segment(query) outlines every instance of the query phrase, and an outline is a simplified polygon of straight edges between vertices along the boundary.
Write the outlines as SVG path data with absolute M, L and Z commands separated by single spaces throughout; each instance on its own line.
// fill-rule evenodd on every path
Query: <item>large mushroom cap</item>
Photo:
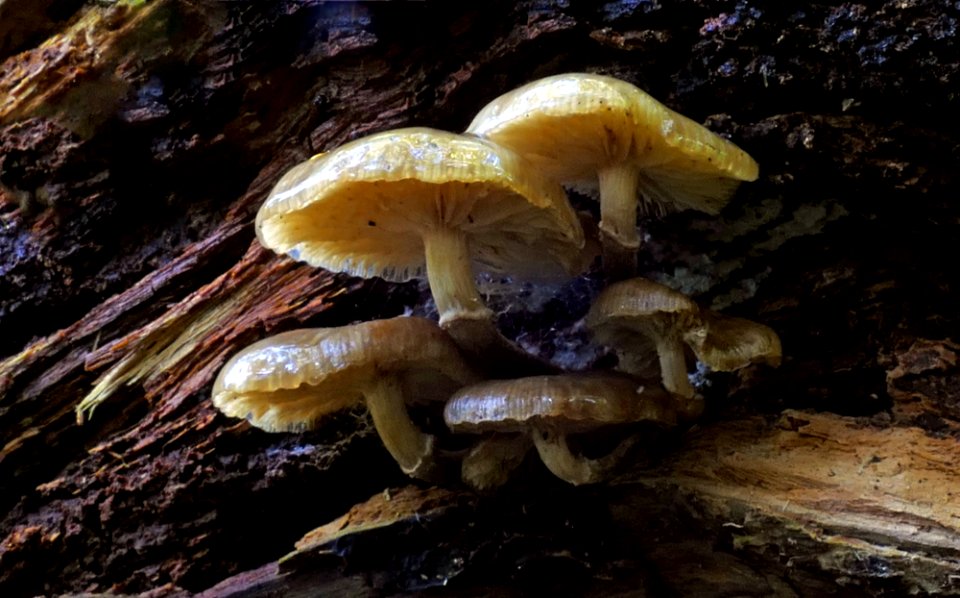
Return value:
M 518 152 L 552 177 L 567 183 L 578 183 L 594 179 L 597 172 L 619 163 L 630 163 L 640 168 L 640 185 L 647 199 L 666 205 L 715 213 L 726 203 L 740 181 L 752 181 L 758 177 L 758 164 L 740 148 L 694 121 L 668 108 L 632 84 L 607 76 L 582 73 L 568 73 L 537 80 L 498 97 L 480 111 L 468 128 L 468 132 L 493 140 Z
M 212 396 L 215 406 L 229 416 L 246 418 L 255 426 L 271 432 L 309 430 L 325 415 L 361 401 L 365 389 L 387 376 L 395 377 L 405 397 L 414 400 L 444 400 L 457 388 L 477 379 L 470 367 L 464 362 L 452 340 L 431 321 L 421 318 L 401 317 L 334 328 L 292 330 L 257 342 L 231 358 L 221 371 L 214 385 Z
M 611 373 L 593 373 L 530 377 L 512 380 L 489 381 L 464 387 L 452 396 L 445 408 L 445 421 L 454 432 L 515 432 L 536 428 L 555 429 L 565 433 L 591 430 L 603 425 L 647 421 L 672 424 L 676 421 L 670 397 L 657 386 L 642 386 L 633 378 Z
M 425 274 L 424 236 L 439 229 L 455 229 L 469 235 L 471 258 L 479 270 L 525 275 L 564 274 L 574 269 L 583 240 L 581 228 L 562 188 L 539 173 L 515 153 L 487 141 L 426 128 L 409 128 L 380 133 L 353 141 L 294 168 L 281 179 L 257 215 L 257 235 L 264 246 L 316 266 L 365 277 L 378 276 L 398 282 Z

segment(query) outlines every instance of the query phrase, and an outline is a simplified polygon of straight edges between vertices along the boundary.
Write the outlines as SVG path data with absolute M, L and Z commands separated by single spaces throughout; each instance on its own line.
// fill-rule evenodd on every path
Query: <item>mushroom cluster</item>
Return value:
M 462 480 L 479 490 L 503 485 L 533 447 L 551 473 L 572 484 L 595 483 L 607 478 L 650 425 L 669 428 L 702 412 L 702 401 L 687 377 L 687 347 L 705 366 L 730 371 L 760 361 L 777 365 L 781 352 L 776 333 L 763 325 L 702 310 L 685 295 L 636 276 L 638 205 L 651 204 L 718 212 L 741 182 L 757 178 L 757 164 L 742 150 L 624 81 L 592 74 L 565 74 L 536 81 L 500 97 L 481 110 L 463 135 L 423 127 L 392 130 L 360 138 L 295 166 L 279 180 L 256 217 L 256 232 L 262 246 L 317 267 L 358 276 L 400 281 L 425 277 L 439 313 L 439 323 L 419 317 L 402 317 L 335 328 L 289 331 L 258 342 L 228 360 L 214 384 L 213 403 L 222 411 L 270 432 L 311 429 L 329 413 L 363 401 L 385 446 L 405 473 L 423 479 L 439 479 L 437 440 L 414 423 L 405 406 L 418 403 L 443 405 L 444 420 L 452 433 L 484 434 L 461 461 Z M 614 349 L 621 372 L 564 372 L 505 338 L 476 287 L 477 273 L 539 280 L 572 278 L 590 266 L 599 246 L 605 277 L 614 282 L 599 295 L 585 321 L 597 342 Z M 599 182 L 601 219 L 598 228 L 573 211 L 562 185 Z M 629 431 L 624 440 L 604 456 L 589 458 L 572 448 L 567 436 L 612 429 Z

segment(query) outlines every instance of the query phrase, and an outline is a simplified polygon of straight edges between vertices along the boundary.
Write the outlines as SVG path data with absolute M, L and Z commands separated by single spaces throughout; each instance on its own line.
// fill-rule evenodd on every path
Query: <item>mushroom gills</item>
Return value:
M 365 277 L 380 276 L 397 282 L 426 274 L 440 317 L 440 321 L 465 351 L 480 358 L 486 369 L 497 376 L 551 372 L 557 370 L 521 350 L 498 332 L 492 311 L 484 305 L 475 285 L 474 264 L 490 273 L 574 275 L 570 270 L 583 263 L 584 237 L 579 221 L 559 183 L 543 175 L 520 155 L 488 140 L 426 128 L 410 128 L 384 132 L 358 139 L 293 168 L 281 179 L 257 214 L 257 236 L 264 246 L 316 266 Z
M 695 209 L 715 214 L 724 206 L 740 182 L 757 179 L 758 165 L 746 152 L 698 123 L 674 111 L 630 83 L 611 77 L 588 73 L 564 73 L 534 81 L 494 99 L 478 112 L 466 131 L 491 139 L 523 155 L 542 171 L 566 184 L 579 183 L 596 175 L 599 179 L 604 249 L 604 270 L 611 279 L 627 278 L 634 273 L 639 239 L 635 231 L 638 191 L 644 196 L 646 209 L 664 211 L 668 208 Z
M 431 480 L 437 477 L 433 454 L 434 439 L 417 428 L 407 413 L 406 401 L 443 402 L 460 386 L 478 381 L 481 377 L 463 358 L 453 341 L 433 321 L 415 317 L 399 317 L 334 328 L 303 329 L 288 331 L 262 340 L 237 353 L 222 368 L 212 389 L 212 400 L 215 406 L 228 416 L 245 417 L 254 425 L 270 432 L 311 429 L 326 415 L 365 401 L 376 429 L 388 451 L 396 460 L 404 472 L 412 476 Z
M 715 175 L 696 173 L 688 173 L 671 169 L 651 169 L 639 173 L 637 191 L 643 200 L 641 210 L 648 213 L 652 211 L 659 216 L 670 210 L 694 209 L 714 216 L 726 205 L 739 186 L 740 180 L 721 177 Z
M 635 165 L 627 163 L 620 163 L 603 169 L 598 172 L 601 201 L 601 219 L 598 227 L 600 232 L 604 270 L 610 280 L 619 280 L 635 276 L 637 267 L 637 254 L 640 244 L 640 237 L 637 226 L 637 191 L 641 173 Z

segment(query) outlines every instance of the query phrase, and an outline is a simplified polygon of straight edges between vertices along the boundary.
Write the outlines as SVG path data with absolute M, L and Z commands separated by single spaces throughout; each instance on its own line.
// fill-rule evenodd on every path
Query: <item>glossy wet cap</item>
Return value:
M 259 341 L 232 357 L 222 369 L 214 385 L 212 396 L 214 405 L 228 416 L 246 418 L 256 427 L 272 432 L 310 430 L 323 416 L 362 401 L 366 387 L 386 376 L 395 376 L 408 400 L 443 400 L 465 383 L 476 381 L 477 377 L 463 360 L 453 342 L 434 322 L 422 318 L 400 317 L 341 327 L 293 330 Z
M 365 277 L 379 276 L 389 280 L 402 281 L 423 275 L 425 266 L 423 235 L 436 229 L 457 229 L 469 235 L 472 258 L 479 271 L 533 276 L 548 271 L 557 276 L 574 271 L 583 239 L 583 232 L 561 186 L 543 176 L 513 152 L 488 141 L 427 128 L 410 128 L 384 132 L 350 142 L 293 168 L 277 184 L 256 217 L 258 239 L 266 247 L 315 266 Z
M 634 378 L 613 373 L 597 372 L 534 377 L 484 382 L 464 387 L 454 394 L 445 407 L 445 421 L 454 432 L 515 432 L 537 427 L 546 427 L 565 432 L 587 431 L 603 425 L 647 421 L 674 424 L 676 419 L 669 395 L 656 385 L 640 385 Z

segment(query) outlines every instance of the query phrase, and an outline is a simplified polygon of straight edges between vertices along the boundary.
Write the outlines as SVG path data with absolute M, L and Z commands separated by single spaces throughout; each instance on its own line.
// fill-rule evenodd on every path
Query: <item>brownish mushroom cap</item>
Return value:
M 582 261 L 583 232 L 560 184 L 548 180 L 513 152 L 485 140 L 424 128 L 412 128 L 386 132 L 359 139 L 295 167 L 280 180 L 257 215 L 257 232 L 262 245 L 316 266 L 364 277 L 378 276 L 398 282 L 426 274 L 444 326 L 464 349 L 476 354 L 488 349 L 502 352 L 508 344 L 493 325 L 493 314 L 482 301 L 475 285 L 474 267 L 489 272 L 536 277 L 567 275 Z
M 644 366 L 652 344 L 655 349 L 664 386 L 670 392 L 686 400 L 691 416 L 699 409 L 700 402 L 695 399 L 696 393 L 689 380 L 684 350 L 684 342 L 704 336 L 705 330 L 697 304 L 686 296 L 665 286 L 643 278 L 635 278 L 610 285 L 598 296 L 587 315 L 585 322 L 597 341 L 614 349 L 620 360 L 619 369 L 640 376 L 650 374 Z
M 763 363 L 776 367 L 780 365 L 782 352 L 779 336 L 771 328 L 747 319 L 725 316 L 705 309 L 703 315 L 707 331 L 706 335 L 693 341 L 690 345 L 698 359 L 713 370 L 720 371 L 735 371 L 753 363 Z
M 311 430 L 326 415 L 365 400 L 377 430 L 387 449 L 407 474 L 422 476 L 430 471 L 433 438 L 420 431 L 407 416 L 405 401 L 442 401 L 463 384 L 478 381 L 478 377 L 464 361 L 450 338 L 432 322 L 423 318 L 402 317 L 333 328 L 292 330 L 257 342 L 231 358 L 221 371 L 213 387 L 212 398 L 214 405 L 228 416 L 246 418 L 253 425 L 270 432 Z
M 669 425 L 677 422 L 670 397 L 658 387 L 639 385 L 635 378 L 613 373 L 591 373 L 533 377 L 485 382 L 464 387 L 454 394 L 445 407 L 445 420 L 453 432 L 532 433 L 534 443 L 545 465 L 557 476 L 572 484 L 594 483 L 602 480 L 613 468 L 626 449 L 624 444 L 607 457 L 592 460 L 572 454 L 566 442 L 566 434 L 589 431 L 607 425 L 646 421 Z M 487 473 L 469 469 L 482 467 L 484 460 L 474 455 L 473 463 L 465 461 L 464 479 L 475 485 L 486 485 Z
M 757 179 L 758 165 L 746 152 L 692 120 L 673 111 L 633 85 L 611 77 L 582 73 L 568 73 L 537 80 L 496 98 L 480 111 L 466 130 L 517 151 L 545 173 L 565 183 L 575 184 L 599 181 L 605 271 L 618 278 L 634 275 L 639 237 L 636 227 L 638 191 L 645 201 L 664 207 L 689 208 L 715 214 L 726 204 L 740 182 Z

